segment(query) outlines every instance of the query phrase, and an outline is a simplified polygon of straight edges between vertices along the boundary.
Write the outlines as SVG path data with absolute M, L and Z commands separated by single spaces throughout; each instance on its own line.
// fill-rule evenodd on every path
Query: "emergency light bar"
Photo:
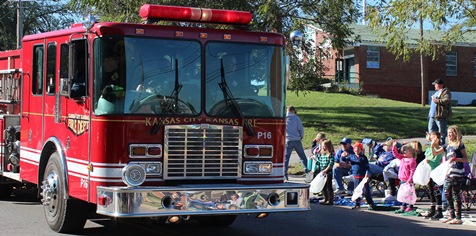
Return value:
M 140 9 L 140 15 L 143 20 L 164 20 L 173 21 L 196 22 L 243 25 L 248 25 L 252 19 L 252 15 L 250 12 L 240 11 L 224 10 L 201 8 L 188 7 L 170 6 L 162 5 L 144 4 Z

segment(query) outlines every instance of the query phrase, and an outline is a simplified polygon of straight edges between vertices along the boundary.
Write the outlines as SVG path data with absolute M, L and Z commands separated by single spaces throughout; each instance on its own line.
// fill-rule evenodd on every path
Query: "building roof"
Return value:
M 351 26 L 353 30 L 355 35 L 358 36 L 358 40 L 354 43 L 361 44 L 385 44 L 384 40 L 378 36 L 376 32 L 372 30 L 369 26 L 356 24 Z M 457 46 L 472 46 L 472 47 L 476 46 L 476 34 L 472 32 L 465 33 L 464 40 L 457 43 Z M 416 44 L 420 37 L 420 30 L 411 28 L 412 29 L 407 29 L 407 33 L 408 37 L 405 43 Z M 423 35 L 425 39 L 433 40 L 436 42 L 440 41 L 443 35 L 442 32 L 433 30 L 425 30 Z

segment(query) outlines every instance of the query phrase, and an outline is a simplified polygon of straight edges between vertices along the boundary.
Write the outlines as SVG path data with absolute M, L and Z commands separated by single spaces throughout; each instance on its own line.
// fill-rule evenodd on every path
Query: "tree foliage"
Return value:
M 345 45 L 352 34 L 349 24 L 355 22 L 359 15 L 358 11 L 352 0 L 251 0 L 247 1 L 241 0 L 225 0 L 221 1 L 211 0 L 152 0 L 147 3 L 156 4 L 221 9 L 239 10 L 252 12 L 254 19 L 249 29 L 259 31 L 271 31 L 281 33 L 287 36 L 294 30 L 305 31 L 305 27 L 310 24 L 319 27 L 334 36 L 332 42 L 335 48 L 341 48 Z M 141 22 L 138 12 L 144 2 L 132 0 L 72 0 L 72 4 L 80 11 L 97 15 L 102 21 Z M 312 42 L 306 41 L 301 44 L 298 51 L 289 42 L 287 51 L 290 56 L 291 79 L 290 83 L 292 88 L 297 92 L 305 90 L 307 84 L 319 78 L 320 72 L 323 68 L 319 60 L 315 60 L 315 49 Z M 302 53 L 307 57 L 306 63 L 302 63 L 302 57 L 297 57 L 298 53 Z M 203 26 L 199 27 L 210 27 L 209 25 Z M 219 25 L 211 27 L 223 27 Z
M 382 39 L 387 42 L 387 48 L 398 57 L 402 57 L 405 60 L 409 60 L 414 53 L 430 56 L 435 60 L 441 53 L 440 49 L 445 50 L 453 46 L 458 42 L 464 42 L 466 37 L 474 37 L 473 33 L 476 29 L 476 11 L 475 9 L 476 1 L 472 0 L 392 0 L 379 2 L 375 5 L 367 7 L 369 24 Z M 424 31 L 421 38 L 412 41 L 410 32 L 412 28 L 418 27 L 419 22 L 424 22 Z M 428 30 L 432 30 L 431 34 Z M 417 44 L 413 44 L 416 40 Z
M 74 14 L 70 9 L 67 3 L 48 1 L 22 1 L 23 35 L 39 33 L 45 32 L 68 27 L 74 22 Z M 0 33 L 0 50 L 10 50 L 16 48 L 17 36 L 17 2 L 13 1 L 4 1 L 0 6 Z

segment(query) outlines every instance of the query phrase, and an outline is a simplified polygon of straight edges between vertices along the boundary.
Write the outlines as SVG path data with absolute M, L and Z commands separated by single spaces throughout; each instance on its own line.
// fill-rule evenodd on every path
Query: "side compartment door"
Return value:
M 20 178 L 28 182 L 37 183 L 38 179 L 37 170 L 39 165 L 40 153 L 44 143 L 43 131 L 44 129 L 44 89 L 45 67 L 45 39 L 41 39 L 23 43 L 23 57 L 22 61 L 23 67 L 22 96 L 21 135 L 20 136 L 21 141 Z

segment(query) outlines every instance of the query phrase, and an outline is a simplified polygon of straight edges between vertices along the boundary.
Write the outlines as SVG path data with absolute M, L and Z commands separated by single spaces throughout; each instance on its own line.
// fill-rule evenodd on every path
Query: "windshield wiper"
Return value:
M 224 70 L 223 57 L 221 60 L 221 66 L 220 71 L 221 77 L 221 81 L 219 85 L 223 93 L 224 97 L 226 103 L 230 103 L 232 108 L 240 117 L 243 121 L 246 128 L 249 136 L 254 136 L 254 131 L 249 123 L 247 118 L 245 118 L 235 99 L 228 86 L 225 79 L 225 74 Z
M 178 68 L 178 59 L 176 59 L 175 62 L 175 85 L 173 90 L 170 96 L 168 97 L 173 98 L 173 101 L 167 101 L 167 105 L 162 114 L 165 115 L 170 114 L 169 110 L 173 107 L 174 109 L 174 113 L 177 113 L 179 98 L 179 94 L 183 86 L 183 85 L 179 83 Z M 164 119 L 160 119 L 160 122 L 153 126 L 152 131 L 151 129 L 151 134 L 155 134 L 157 133 L 159 128 L 162 124 Z
M 168 114 L 170 109 L 171 109 L 173 105 L 174 109 L 174 113 L 176 113 L 177 112 L 179 99 L 178 97 L 183 85 L 179 83 L 178 70 L 178 59 L 176 59 L 175 62 L 175 82 L 174 89 L 169 97 L 173 98 L 173 100 L 172 102 L 168 102 L 165 111 L 166 114 Z

